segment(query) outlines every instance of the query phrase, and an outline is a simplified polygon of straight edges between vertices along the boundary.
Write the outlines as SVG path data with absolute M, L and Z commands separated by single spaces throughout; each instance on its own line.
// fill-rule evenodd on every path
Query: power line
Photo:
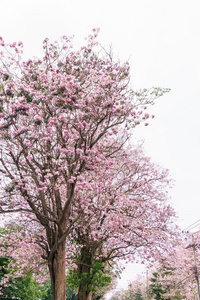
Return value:
M 198 225 L 200 225 L 200 224 L 195 225 L 195 224 L 200 222 L 200 219 L 195 222 L 184 229 L 183 231 L 188 231 L 198 226 Z M 194 224 L 195 226 L 193 226 Z M 191 226 L 192 228 L 190 228 Z M 193 226 L 193 227 L 192 226 Z
M 196 224 L 196 223 L 200 222 L 200 219 L 196 221 L 195 222 L 185 228 L 184 231 L 187 230 L 191 230 L 189 228 Z
M 176 287 L 179 287 L 181 286 L 187 282 L 187 279 L 189 279 L 190 277 L 194 276 L 193 272 L 193 273 L 183 279 L 175 285 L 175 289 Z M 185 280 L 186 280 L 186 281 Z M 184 282 L 185 281 L 185 282 Z
M 194 226 L 187 231 L 189 231 L 199 226 L 200 226 L 200 224 L 198 224 Z

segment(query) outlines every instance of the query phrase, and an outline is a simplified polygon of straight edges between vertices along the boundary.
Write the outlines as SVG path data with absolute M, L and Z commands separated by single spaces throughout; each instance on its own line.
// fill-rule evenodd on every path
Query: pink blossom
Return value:
M 42 120 L 41 116 L 36 115 L 35 117 L 34 115 L 34 120 L 37 121 L 42 121 Z
M 70 183 L 74 183 L 74 182 L 76 179 L 76 177 L 71 176 L 71 178 L 67 181 Z

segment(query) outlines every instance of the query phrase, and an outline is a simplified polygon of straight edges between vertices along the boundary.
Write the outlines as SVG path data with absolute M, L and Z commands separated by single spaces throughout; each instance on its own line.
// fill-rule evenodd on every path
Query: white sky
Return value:
M 62 34 L 69 35 L 74 34 L 79 44 L 90 33 L 92 28 L 100 27 L 100 42 L 107 47 L 112 43 L 114 54 L 122 60 L 130 59 L 132 82 L 132 89 L 155 86 L 167 87 L 171 88 L 171 92 L 158 100 L 151 110 L 156 117 L 148 127 L 137 128 L 136 136 L 145 140 L 146 153 L 153 158 L 153 160 L 170 169 L 172 176 L 176 181 L 172 194 L 172 201 L 181 218 L 180 225 L 184 228 L 200 218 L 200 172 L 200 117 L 200 5 L 199 0 L 125 0 L 121 1 L 113 0 L 70 0 L 0 0 L 0 35 L 7 41 L 20 41 L 24 42 L 26 56 L 39 55 L 44 38 L 48 37 L 53 40 L 58 39 Z M 126 279 L 131 280 L 133 273 L 127 273 Z

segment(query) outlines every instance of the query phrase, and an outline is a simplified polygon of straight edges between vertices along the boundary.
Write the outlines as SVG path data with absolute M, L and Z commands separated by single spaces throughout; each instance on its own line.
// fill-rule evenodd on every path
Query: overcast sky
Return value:
M 62 35 L 75 35 L 77 44 L 81 43 L 90 32 L 92 28 L 100 28 L 99 40 L 106 47 L 112 44 L 114 55 L 122 60 L 129 60 L 131 66 L 132 88 L 136 89 L 145 87 L 158 86 L 171 88 L 171 92 L 156 101 L 155 105 L 150 109 L 156 116 L 147 127 L 142 126 L 135 131 L 137 138 L 144 139 L 146 152 L 153 160 L 170 169 L 172 176 L 176 182 L 172 192 L 172 202 L 180 217 L 180 224 L 183 229 L 200 218 L 200 125 L 200 7 L 199 0 L 126 0 L 120 1 L 114 0 L 71 0 L 0 0 L 0 35 L 7 41 L 23 41 L 26 56 L 40 55 L 42 47 L 42 41 L 47 37 L 53 40 L 57 39 Z

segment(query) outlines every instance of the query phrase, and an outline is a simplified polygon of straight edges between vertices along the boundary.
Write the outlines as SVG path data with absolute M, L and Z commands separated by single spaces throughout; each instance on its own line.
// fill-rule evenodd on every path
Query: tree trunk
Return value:
M 79 287 L 78 296 L 78 300 L 92 300 L 92 292 L 90 292 L 92 291 L 88 292 L 84 289 L 82 288 L 81 290 Z
M 84 275 L 85 280 L 80 283 L 78 291 L 78 300 L 92 300 L 92 292 L 88 290 L 88 285 L 89 287 L 90 282 L 91 260 L 91 255 L 89 251 L 90 250 L 85 247 L 84 246 L 81 250 L 81 256 L 80 263 L 78 269 L 79 274 L 80 278 L 84 278 L 82 276 L 83 273 L 85 273 L 89 276 L 85 277 Z
M 53 297 L 54 300 L 66 300 L 66 281 L 65 262 L 65 253 L 66 241 L 64 238 L 64 241 L 58 245 L 58 246 L 51 260 L 48 264 L 51 280 L 51 285 L 52 289 Z

